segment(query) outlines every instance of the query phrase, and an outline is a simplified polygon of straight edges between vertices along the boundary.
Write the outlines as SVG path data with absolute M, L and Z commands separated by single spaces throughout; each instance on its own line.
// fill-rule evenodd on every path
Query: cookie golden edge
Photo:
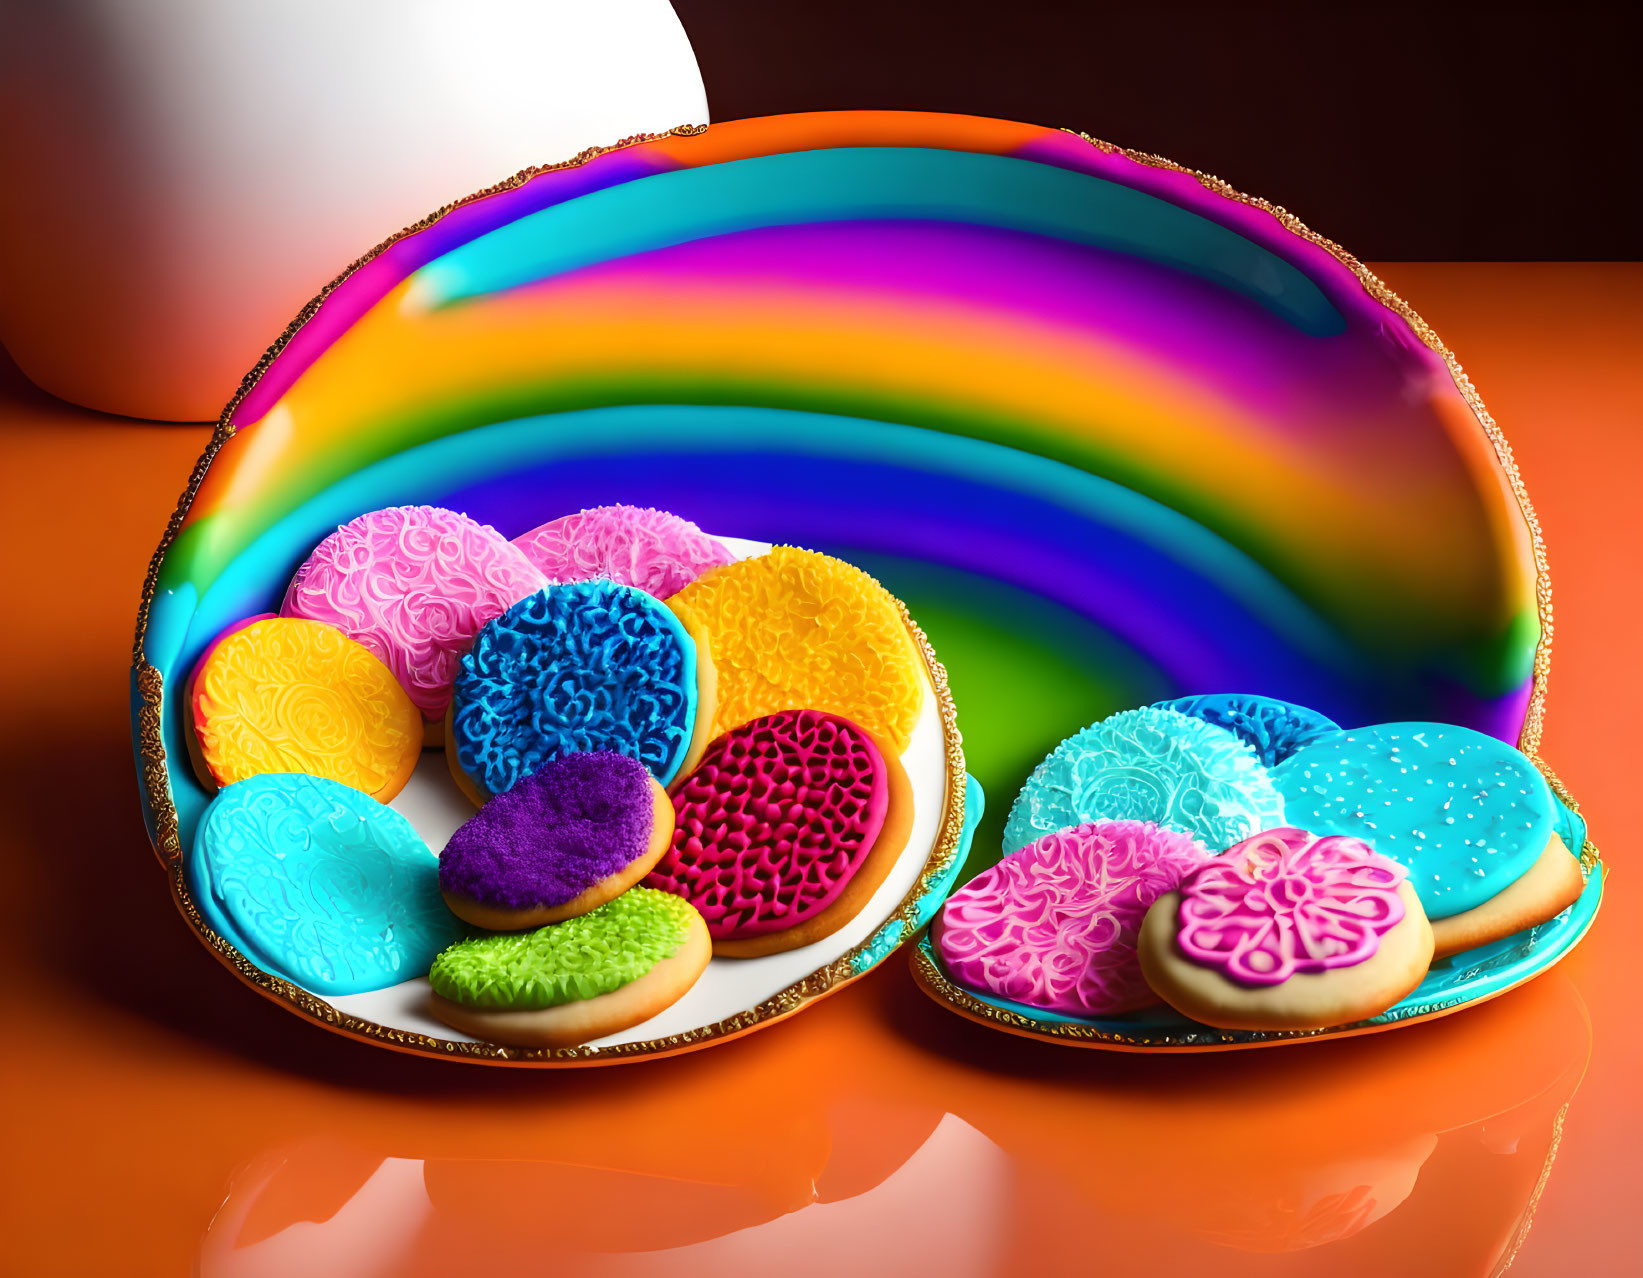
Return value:
M 712 738 L 712 727 L 718 708 L 718 673 L 713 660 L 711 636 L 706 626 L 690 610 L 678 608 L 670 600 L 663 603 L 675 616 L 696 646 L 697 696 L 691 741 L 675 775 L 675 784 L 698 766 Z
M 671 844 L 675 823 L 674 806 L 666 791 L 647 773 L 647 778 L 653 799 L 653 825 L 651 837 L 643 853 L 616 873 L 598 881 L 570 900 L 556 905 L 517 910 L 489 906 L 459 894 L 442 891 L 442 895 L 450 911 L 464 921 L 492 932 L 518 932 L 560 922 L 588 913 L 618 896 L 642 880 L 666 853 Z
M 1318 1030 L 1358 1022 L 1380 1014 L 1412 993 L 1428 973 L 1434 950 L 1433 929 L 1412 886 L 1405 880 L 1397 890 L 1405 909 L 1404 919 L 1380 936 L 1375 955 L 1349 968 L 1293 975 L 1279 985 L 1248 988 L 1186 958 L 1176 943 L 1180 894 L 1174 891 L 1156 899 L 1143 920 L 1137 951 L 1145 981 L 1162 1000 L 1187 1018 L 1218 1029 L 1262 1031 Z
M 642 1024 L 675 1003 L 693 988 L 707 966 L 713 950 L 704 919 L 693 909 L 684 941 L 673 955 L 656 963 L 646 974 L 613 991 L 588 999 L 545 1008 L 516 1011 L 468 1007 L 435 993 L 430 994 L 430 1010 L 439 1020 L 460 1032 L 491 1043 L 534 1048 L 571 1048 Z
M 886 817 L 867 856 L 836 899 L 818 914 L 791 928 L 750 937 L 716 940 L 713 944 L 715 957 L 755 958 L 799 948 L 825 938 L 843 928 L 862 911 L 891 872 L 907 845 L 912 831 L 915 803 L 910 778 L 891 745 L 882 737 L 869 733 L 885 763 L 888 794 Z
M 445 717 L 443 737 L 445 758 L 451 775 L 457 787 L 476 809 L 484 806 L 491 796 L 486 788 L 468 774 L 459 762 L 457 749 L 454 737 L 454 700 L 452 707 Z
M 1483 904 L 1464 912 L 1431 922 L 1434 939 L 1434 959 L 1442 959 L 1500 940 L 1553 918 L 1574 903 L 1586 888 L 1579 861 L 1554 831 L 1542 853 L 1524 874 Z

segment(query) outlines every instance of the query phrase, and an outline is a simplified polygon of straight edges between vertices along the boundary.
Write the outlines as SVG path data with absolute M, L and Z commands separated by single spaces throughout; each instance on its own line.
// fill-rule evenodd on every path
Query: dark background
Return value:
M 1639 164 L 1643 162 L 1643 23 L 1640 5 L 1294 4 L 1074 3 L 1059 0 L 673 0 L 701 64 L 714 120 L 793 111 L 864 107 L 957 111 L 1067 127 L 1218 175 L 1241 190 L 1287 207 L 1313 228 L 1366 259 L 1633 259 L 1643 254 Z

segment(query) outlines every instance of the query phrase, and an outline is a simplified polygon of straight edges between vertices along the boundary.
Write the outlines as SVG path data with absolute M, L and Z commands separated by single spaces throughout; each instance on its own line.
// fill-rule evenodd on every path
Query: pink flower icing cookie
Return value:
M 910 831 L 913 805 L 910 784 L 898 758 L 856 723 L 816 710 L 790 710 L 756 719 L 713 740 L 696 770 L 673 787 L 675 822 L 671 847 L 647 877 L 644 884 L 686 897 L 705 917 L 716 956 L 755 957 L 795 948 L 831 934 L 860 912 L 904 848 Z
M 1071 1016 L 1104 1016 L 1132 1010 L 1158 1002 L 1142 975 L 1136 955 L 1136 940 L 1149 905 L 1209 858 L 1207 852 L 1189 835 L 1141 821 L 1121 820 L 1087 823 L 1042 836 L 1007 856 L 947 898 L 932 931 L 942 963 L 955 980 L 970 989 Z
M 378 656 L 393 672 L 426 720 L 439 720 L 448 708 L 457 662 L 484 625 L 519 600 L 544 587 L 545 579 L 526 557 L 496 531 L 457 512 L 429 506 L 405 506 L 370 512 L 344 525 L 321 543 L 294 575 L 281 607 L 282 616 L 307 618 L 331 624 Z
M 623 505 L 612 505 L 588 509 L 548 522 L 514 539 L 515 544 L 550 581 L 565 582 L 604 578 L 641 589 L 660 599 L 668 598 L 710 568 L 735 561 L 733 552 L 689 521 L 666 511 Z
M 1317 1029 L 1351 1023 L 1377 1015 L 1406 997 L 1424 978 L 1433 955 L 1433 932 L 1404 867 L 1353 836 L 1316 836 L 1298 828 L 1284 827 L 1256 834 L 1202 865 L 1150 907 L 1141 930 L 1139 956 L 1144 976 L 1156 993 L 1184 1016 L 1221 1028 L 1265 1030 Z

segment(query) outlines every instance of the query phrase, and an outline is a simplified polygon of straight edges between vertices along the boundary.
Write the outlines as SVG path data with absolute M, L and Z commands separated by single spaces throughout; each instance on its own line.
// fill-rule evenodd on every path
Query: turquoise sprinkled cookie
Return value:
M 703 918 L 684 897 L 637 886 L 588 913 L 526 933 L 490 935 L 457 943 L 438 956 L 429 972 L 435 1014 L 456 1029 L 482 1039 L 531 1046 L 565 1047 L 587 1042 L 646 1021 L 687 993 L 708 963 L 712 947 Z
M 1339 729 L 1339 725 L 1315 711 L 1287 701 L 1256 695 L 1232 694 L 1204 694 L 1156 703 L 1157 708 L 1171 709 L 1227 729 L 1252 746 L 1264 765 L 1274 766 L 1308 743 Z
M 1430 723 L 1394 723 L 1334 732 L 1307 745 L 1273 770 L 1290 822 L 1318 833 L 1355 835 L 1408 867 L 1412 884 L 1433 922 L 1479 907 L 1526 873 L 1547 848 L 1558 818 L 1548 785 L 1528 757 L 1497 739 L 1464 727 Z
M 553 585 L 524 598 L 485 626 L 459 664 L 447 734 L 456 779 L 478 799 L 504 792 L 548 762 L 567 754 L 610 750 L 639 760 L 664 787 L 673 779 L 691 745 L 698 708 L 698 659 L 695 642 L 672 611 L 639 589 L 602 580 Z
M 188 880 L 205 921 L 262 969 L 321 994 L 351 994 L 380 989 L 425 975 L 436 954 L 467 931 L 441 899 L 437 858 L 403 816 L 365 794 L 333 780 L 294 773 L 257 774 L 221 789 L 208 807 L 198 827 L 187 866 Z
M 1284 808 L 1266 767 L 1260 762 L 1255 749 L 1229 730 L 1170 709 L 1145 707 L 1113 715 L 1064 740 L 1031 774 L 1011 810 L 1005 829 L 1005 852 L 1011 852 L 1048 833 L 1098 820 L 1142 820 L 1188 833 L 1217 853 L 1257 832 L 1284 824 Z

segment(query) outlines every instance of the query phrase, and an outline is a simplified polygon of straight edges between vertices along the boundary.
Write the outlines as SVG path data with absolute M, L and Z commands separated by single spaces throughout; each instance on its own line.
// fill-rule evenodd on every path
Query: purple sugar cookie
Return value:
M 1190 835 L 1133 819 L 1086 823 L 1043 836 L 1012 853 L 952 894 L 941 909 L 933 935 L 943 964 L 956 981 L 972 989 L 1037 1008 L 1073 1016 L 1106 1016 L 1143 1007 L 1157 1001 L 1142 975 L 1136 949 L 1141 924 L 1151 904 L 1211 858 Z
M 504 931 L 538 927 L 589 912 L 627 889 L 646 874 L 667 849 L 673 830 L 673 807 L 666 794 L 639 761 L 611 751 L 561 755 L 492 800 L 455 832 L 440 857 L 439 884 L 452 913 L 483 928 Z
M 551 582 L 566 582 L 605 578 L 640 589 L 662 600 L 672 595 L 708 569 L 735 561 L 734 553 L 691 522 L 667 511 L 623 505 L 595 507 L 548 522 L 514 539 L 514 543 Z

